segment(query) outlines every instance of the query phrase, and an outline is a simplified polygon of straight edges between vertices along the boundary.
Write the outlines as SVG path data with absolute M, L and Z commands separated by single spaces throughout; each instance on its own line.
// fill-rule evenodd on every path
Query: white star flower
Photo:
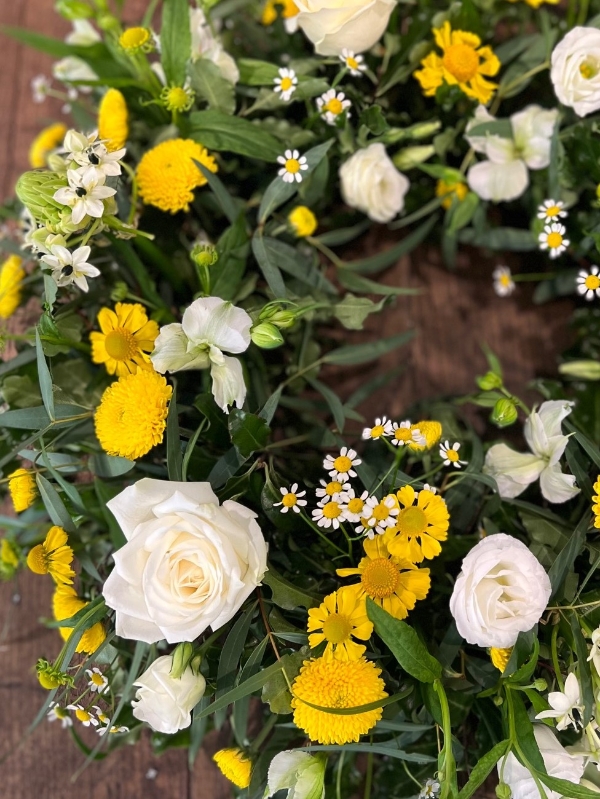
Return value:
M 584 708 L 581 701 L 580 688 L 577 678 L 574 673 L 570 673 L 566 679 L 564 687 L 564 692 L 549 692 L 548 699 L 551 709 L 539 713 L 534 717 L 538 719 L 553 718 L 557 720 L 556 729 L 561 731 L 572 725 L 575 730 L 583 728 L 581 715 Z
M 68 170 L 67 175 L 69 186 L 57 190 L 53 197 L 59 203 L 71 207 L 72 220 L 75 225 L 82 222 L 86 215 L 96 218 L 102 218 L 105 209 L 103 201 L 115 195 L 116 190 L 104 185 L 106 179 L 104 174 L 92 167 L 75 170 Z
M 43 256 L 41 261 L 52 268 L 52 276 L 58 286 L 65 287 L 73 283 L 86 293 L 88 289 L 87 278 L 94 278 L 100 275 L 100 270 L 88 262 L 91 250 L 89 246 L 79 247 L 71 253 L 66 247 L 59 245 L 51 245 L 50 253 Z

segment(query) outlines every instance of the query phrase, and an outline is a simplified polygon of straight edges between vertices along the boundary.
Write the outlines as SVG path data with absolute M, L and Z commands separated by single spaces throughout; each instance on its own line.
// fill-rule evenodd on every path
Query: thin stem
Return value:
M 364 799 L 370 799 L 372 786 L 373 776 L 373 766 L 374 762 L 373 753 L 369 752 L 367 756 L 367 769 L 365 782 Z
M 553 627 L 551 638 L 551 656 L 556 678 L 561 692 L 564 692 L 564 683 L 559 665 L 557 648 L 558 624 Z
M 341 782 L 343 770 L 343 765 L 345 757 L 345 750 L 342 750 L 337 766 L 336 781 L 336 799 L 342 799 L 341 786 Z
M 346 266 L 345 262 L 336 255 L 330 248 L 325 245 L 317 238 L 310 236 L 306 237 L 306 241 L 312 245 L 324 255 L 336 266 L 342 268 Z
M 305 513 L 301 512 L 300 517 L 322 538 L 324 542 L 331 546 L 335 549 L 342 555 L 346 557 L 347 553 L 339 547 L 324 534 L 318 526 L 313 523 Z

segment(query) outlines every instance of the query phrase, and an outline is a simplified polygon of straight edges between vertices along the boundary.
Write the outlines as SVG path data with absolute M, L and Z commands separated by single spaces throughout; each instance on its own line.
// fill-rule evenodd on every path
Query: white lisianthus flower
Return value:
M 160 330 L 151 359 L 155 369 L 161 373 L 185 370 L 211 368 L 213 395 L 217 404 L 227 413 L 229 405 L 235 404 L 242 408 L 246 393 L 246 389 L 241 363 L 238 359 L 224 355 L 223 351 L 236 354 L 244 352 L 250 344 L 251 317 L 244 311 L 217 297 L 208 297 L 195 300 L 184 312 L 181 324 L 175 323 L 163 326 Z
M 408 178 L 402 173 L 398 171 L 388 155 L 382 143 L 375 143 L 357 151 L 341 166 L 339 172 L 342 196 L 346 204 L 361 211 L 374 221 L 384 223 L 391 221 L 396 215 L 404 209 L 405 196 L 410 186 Z
M 460 634 L 468 643 L 484 647 L 507 648 L 514 645 L 520 632 L 527 632 L 538 622 L 545 609 L 551 593 L 551 585 L 548 576 L 539 561 L 521 541 L 503 533 L 488 536 L 478 543 L 464 559 L 450 601 L 450 609 Z
M 577 26 L 570 30 L 552 51 L 550 76 L 557 97 L 561 103 L 574 109 L 579 116 L 583 117 L 600 109 L 600 30 L 595 27 Z
M 476 164 L 470 168 L 467 177 L 469 187 L 482 199 L 496 202 L 513 200 L 522 195 L 529 184 L 529 176 L 528 169 L 537 170 L 547 167 L 550 162 L 551 139 L 558 115 L 558 110 L 546 110 L 537 105 L 531 105 L 510 117 L 512 136 L 508 138 L 493 134 L 470 136 L 468 131 L 482 123 L 495 121 L 482 105 L 477 110 L 475 117 L 468 125 L 466 138 L 475 151 L 486 155 L 487 159 Z
M 382 36 L 387 26 L 390 16 L 396 5 L 396 0 L 294 0 L 299 12 L 296 18 L 298 26 L 315 46 L 315 52 L 319 55 L 339 55 L 346 49 L 356 53 L 361 53 L 370 49 Z
M 287 799 L 324 799 L 325 793 L 324 782 L 326 759 L 319 755 L 314 756 L 306 752 L 295 750 L 287 750 L 277 754 L 272 760 L 268 770 L 268 786 L 263 799 L 268 799 L 281 790 L 288 790 Z
M 239 70 L 234 59 L 224 49 L 220 39 L 215 36 L 201 8 L 190 9 L 191 47 L 191 59 L 193 63 L 202 57 L 211 61 L 218 67 L 222 77 L 231 83 L 236 84 L 239 79 Z
M 267 547 L 254 512 L 234 501 L 227 501 L 220 505 L 208 482 L 185 483 L 144 478 L 125 489 L 107 504 L 124 533 L 127 543 L 114 554 L 115 567 L 103 586 L 103 594 L 107 605 L 116 611 L 116 631 L 121 637 L 153 643 L 165 638 L 170 644 L 193 640 L 209 627 L 215 631 L 230 620 L 261 581 L 266 569 Z
M 64 83 L 68 83 L 74 81 L 89 81 L 93 82 L 98 80 L 98 76 L 84 60 L 75 56 L 68 56 L 54 63 L 52 70 L 54 77 Z M 85 93 L 91 92 L 91 87 L 89 86 L 78 84 L 78 90 Z
M 552 718 L 557 720 L 556 729 L 561 731 L 572 725 L 575 730 L 583 726 L 581 724 L 583 708 L 579 683 L 575 673 L 570 673 L 565 680 L 564 692 L 558 691 L 550 692 L 547 697 L 550 709 L 538 713 L 534 718 L 539 719 Z
M 561 433 L 561 421 L 571 413 L 573 403 L 561 400 L 543 402 L 538 411 L 534 411 L 528 418 L 524 426 L 524 435 L 532 453 L 519 453 L 504 444 L 493 445 L 487 452 L 484 467 L 484 472 L 494 477 L 497 483 L 499 495 L 504 498 L 514 498 L 521 494 L 528 486 L 539 478 L 542 495 L 551 503 L 562 503 L 574 497 L 581 490 L 575 486 L 575 476 L 562 473 L 559 461 L 567 445 L 569 437 Z
M 565 750 L 549 727 L 543 724 L 533 724 L 534 734 L 547 771 L 548 775 L 579 784 L 585 765 L 585 759 L 580 756 L 574 756 Z M 540 794 L 531 772 L 519 762 L 511 751 L 505 758 L 498 763 L 498 773 L 510 788 L 512 792 L 512 799 L 539 799 Z M 547 799 L 560 799 L 560 794 L 545 787 Z
M 191 725 L 191 712 L 203 696 L 206 688 L 205 678 L 188 667 L 179 678 L 172 677 L 170 673 L 173 665 L 173 656 L 167 655 L 157 658 L 137 680 L 134 684 L 138 688 L 135 699 L 131 702 L 134 717 L 148 724 L 154 731 L 166 734 L 173 734 Z

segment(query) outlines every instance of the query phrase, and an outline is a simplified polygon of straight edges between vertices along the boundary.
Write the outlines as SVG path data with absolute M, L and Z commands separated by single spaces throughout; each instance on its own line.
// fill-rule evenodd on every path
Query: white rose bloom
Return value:
M 585 761 L 583 757 L 570 755 L 562 746 L 550 728 L 543 724 L 533 724 L 534 734 L 548 774 L 554 777 L 567 780 L 578 785 L 584 770 Z M 498 774 L 502 774 L 505 783 L 509 785 L 512 792 L 512 799 L 539 799 L 539 792 L 531 772 L 517 760 L 515 756 L 511 751 L 497 766 Z M 545 787 L 545 791 L 548 799 L 560 799 L 560 794 Z
M 75 56 L 68 56 L 59 61 L 55 62 L 52 69 L 53 75 L 56 79 L 66 83 L 73 81 L 98 81 L 98 76 L 84 60 Z M 78 84 L 77 89 L 82 92 L 87 93 L 91 92 L 92 87 Z
M 514 645 L 520 632 L 527 632 L 538 622 L 545 609 L 551 593 L 550 581 L 542 565 L 523 543 L 509 535 L 499 533 L 484 538 L 465 557 L 450 600 L 450 609 L 460 634 L 468 643 L 484 647 L 508 648 Z
M 268 799 L 279 791 L 287 789 L 287 799 L 324 799 L 325 795 L 324 780 L 326 764 L 326 759 L 320 755 L 314 756 L 300 750 L 287 750 L 277 754 L 271 762 L 268 772 L 268 786 L 263 799 Z
M 346 204 L 367 214 L 373 221 L 384 223 L 391 221 L 404 207 L 405 196 L 410 186 L 408 178 L 398 171 L 388 155 L 382 143 L 375 143 L 354 153 L 339 169 L 342 196 Z
M 600 109 L 600 32 L 599 28 L 577 26 L 568 32 L 552 51 L 550 76 L 557 97 L 561 103 L 574 109 L 577 114 L 583 117 Z
M 216 64 L 220 71 L 223 78 L 235 85 L 239 79 L 239 70 L 234 59 L 225 51 L 220 40 L 214 35 L 202 9 L 190 9 L 190 23 L 192 40 L 191 53 L 192 63 L 200 58 L 205 58 Z
M 387 26 L 390 16 L 396 5 L 396 0 L 294 0 L 299 12 L 296 18 L 298 26 L 315 46 L 315 52 L 320 55 L 340 55 L 344 48 L 356 53 L 361 53 L 370 49 L 382 36 Z
M 215 631 L 231 619 L 261 581 L 266 569 L 267 546 L 253 511 L 234 501 L 227 501 L 220 505 L 208 482 L 185 483 L 144 478 L 123 491 L 107 504 L 117 520 L 127 540 L 126 544 L 114 554 L 115 568 L 104 584 L 103 593 L 107 605 L 116 611 L 116 631 L 121 637 L 153 643 L 165 638 L 170 644 L 193 640 L 209 627 Z
M 571 413 L 573 403 L 561 400 L 543 402 L 538 411 L 534 411 L 528 418 L 524 426 L 524 435 L 532 453 L 519 453 L 504 444 L 493 445 L 487 452 L 484 467 L 484 472 L 494 477 L 497 483 L 499 495 L 504 498 L 514 498 L 521 494 L 529 485 L 539 478 L 542 495 L 551 503 L 562 503 L 574 497 L 581 490 L 575 486 L 575 476 L 562 473 L 559 461 L 567 445 L 569 437 L 561 433 L 561 421 Z
M 235 404 L 242 408 L 246 393 L 246 389 L 241 364 L 238 359 L 224 355 L 223 351 L 238 354 L 244 352 L 250 344 L 250 328 L 253 320 L 246 312 L 217 297 L 208 297 L 195 300 L 184 312 L 181 324 L 175 323 L 164 326 L 160 329 L 151 358 L 154 368 L 161 373 L 193 369 L 211 369 L 212 391 L 218 405 L 227 413 L 229 405 Z
M 196 675 L 189 666 L 179 678 L 173 678 L 170 674 L 173 662 L 172 655 L 158 657 L 138 679 L 133 685 L 139 687 L 132 704 L 134 717 L 150 725 L 154 731 L 166 734 L 173 734 L 191 725 L 191 712 L 203 696 L 206 688 L 205 678 L 200 674 Z

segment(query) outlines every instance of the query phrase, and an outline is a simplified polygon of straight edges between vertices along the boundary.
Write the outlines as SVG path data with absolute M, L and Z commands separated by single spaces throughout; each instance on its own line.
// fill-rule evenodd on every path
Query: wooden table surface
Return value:
M 566 342 L 571 303 L 565 300 L 542 308 L 531 305 L 531 290 L 522 287 L 512 298 L 500 299 L 492 292 L 491 271 L 502 259 L 461 257 L 454 273 L 446 270 L 434 248 L 424 248 L 410 258 L 405 258 L 385 274 L 386 283 L 422 288 L 420 296 L 399 299 L 395 306 L 368 323 L 369 335 L 388 335 L 412 327 L 419 333 L 409 348 L 385 359 L 380 368 L 391 369 L 404 362 L 405 371 L 386 392 L 380 394 L 372 415 L 404 416 L 407 406 L 418 398 L 471 392 L 474 376 L 486 370 L 481 344 L 486 342 L 503 360 L 508 384 L 517 393 L 534 377 L 554 373 L 557 354 Z M 34 665 L 39 656 L 54 657 L 59 649 L 58 635 L 38 624 L 38 618 L 50 614 L 50 581 L 32 574 L 23 574 L 17 583 L 0 585 L 0 757 L 15 748 L 9 760 L 1 761 L 0 794 L 11 799 L 168 799 L 225 799 L 230 795 L 227 782 L 219 775 L 205 750 L 200 753 L 193 773 L 188 772 L 184 751 L 171 751 L 157 759 L 147 744 L 121 750 L 106 763 L 93 763 L 73 785 L 71 777 L 83 760 L 68 736 L 57 724 L 44 723 L 25 741 L 23 735 L 45 697 L 35 678 Z M 60 117 L 60 102 L 50 100 L 38 106 L 32 102 L 30 83 L 35 74 L 49 74 L 51 60 L 0 35 L 3 56 L 0 86 L 0 196 L 9 196 L 20 172 L 27 167 L 27 152 L 31 139 L 47 122 Z M 15 25 L 63 37 L 69 26 L 53 12 L 53 0 L 1 0 L 0 25 Z M 126 19 L 135 24 L 145 0 L 127 0 Z M 362 375 L 349 374 L 348 386 L 359 383 Z M 208 753 L 220 744 L 212 738 L 208 744 Z

